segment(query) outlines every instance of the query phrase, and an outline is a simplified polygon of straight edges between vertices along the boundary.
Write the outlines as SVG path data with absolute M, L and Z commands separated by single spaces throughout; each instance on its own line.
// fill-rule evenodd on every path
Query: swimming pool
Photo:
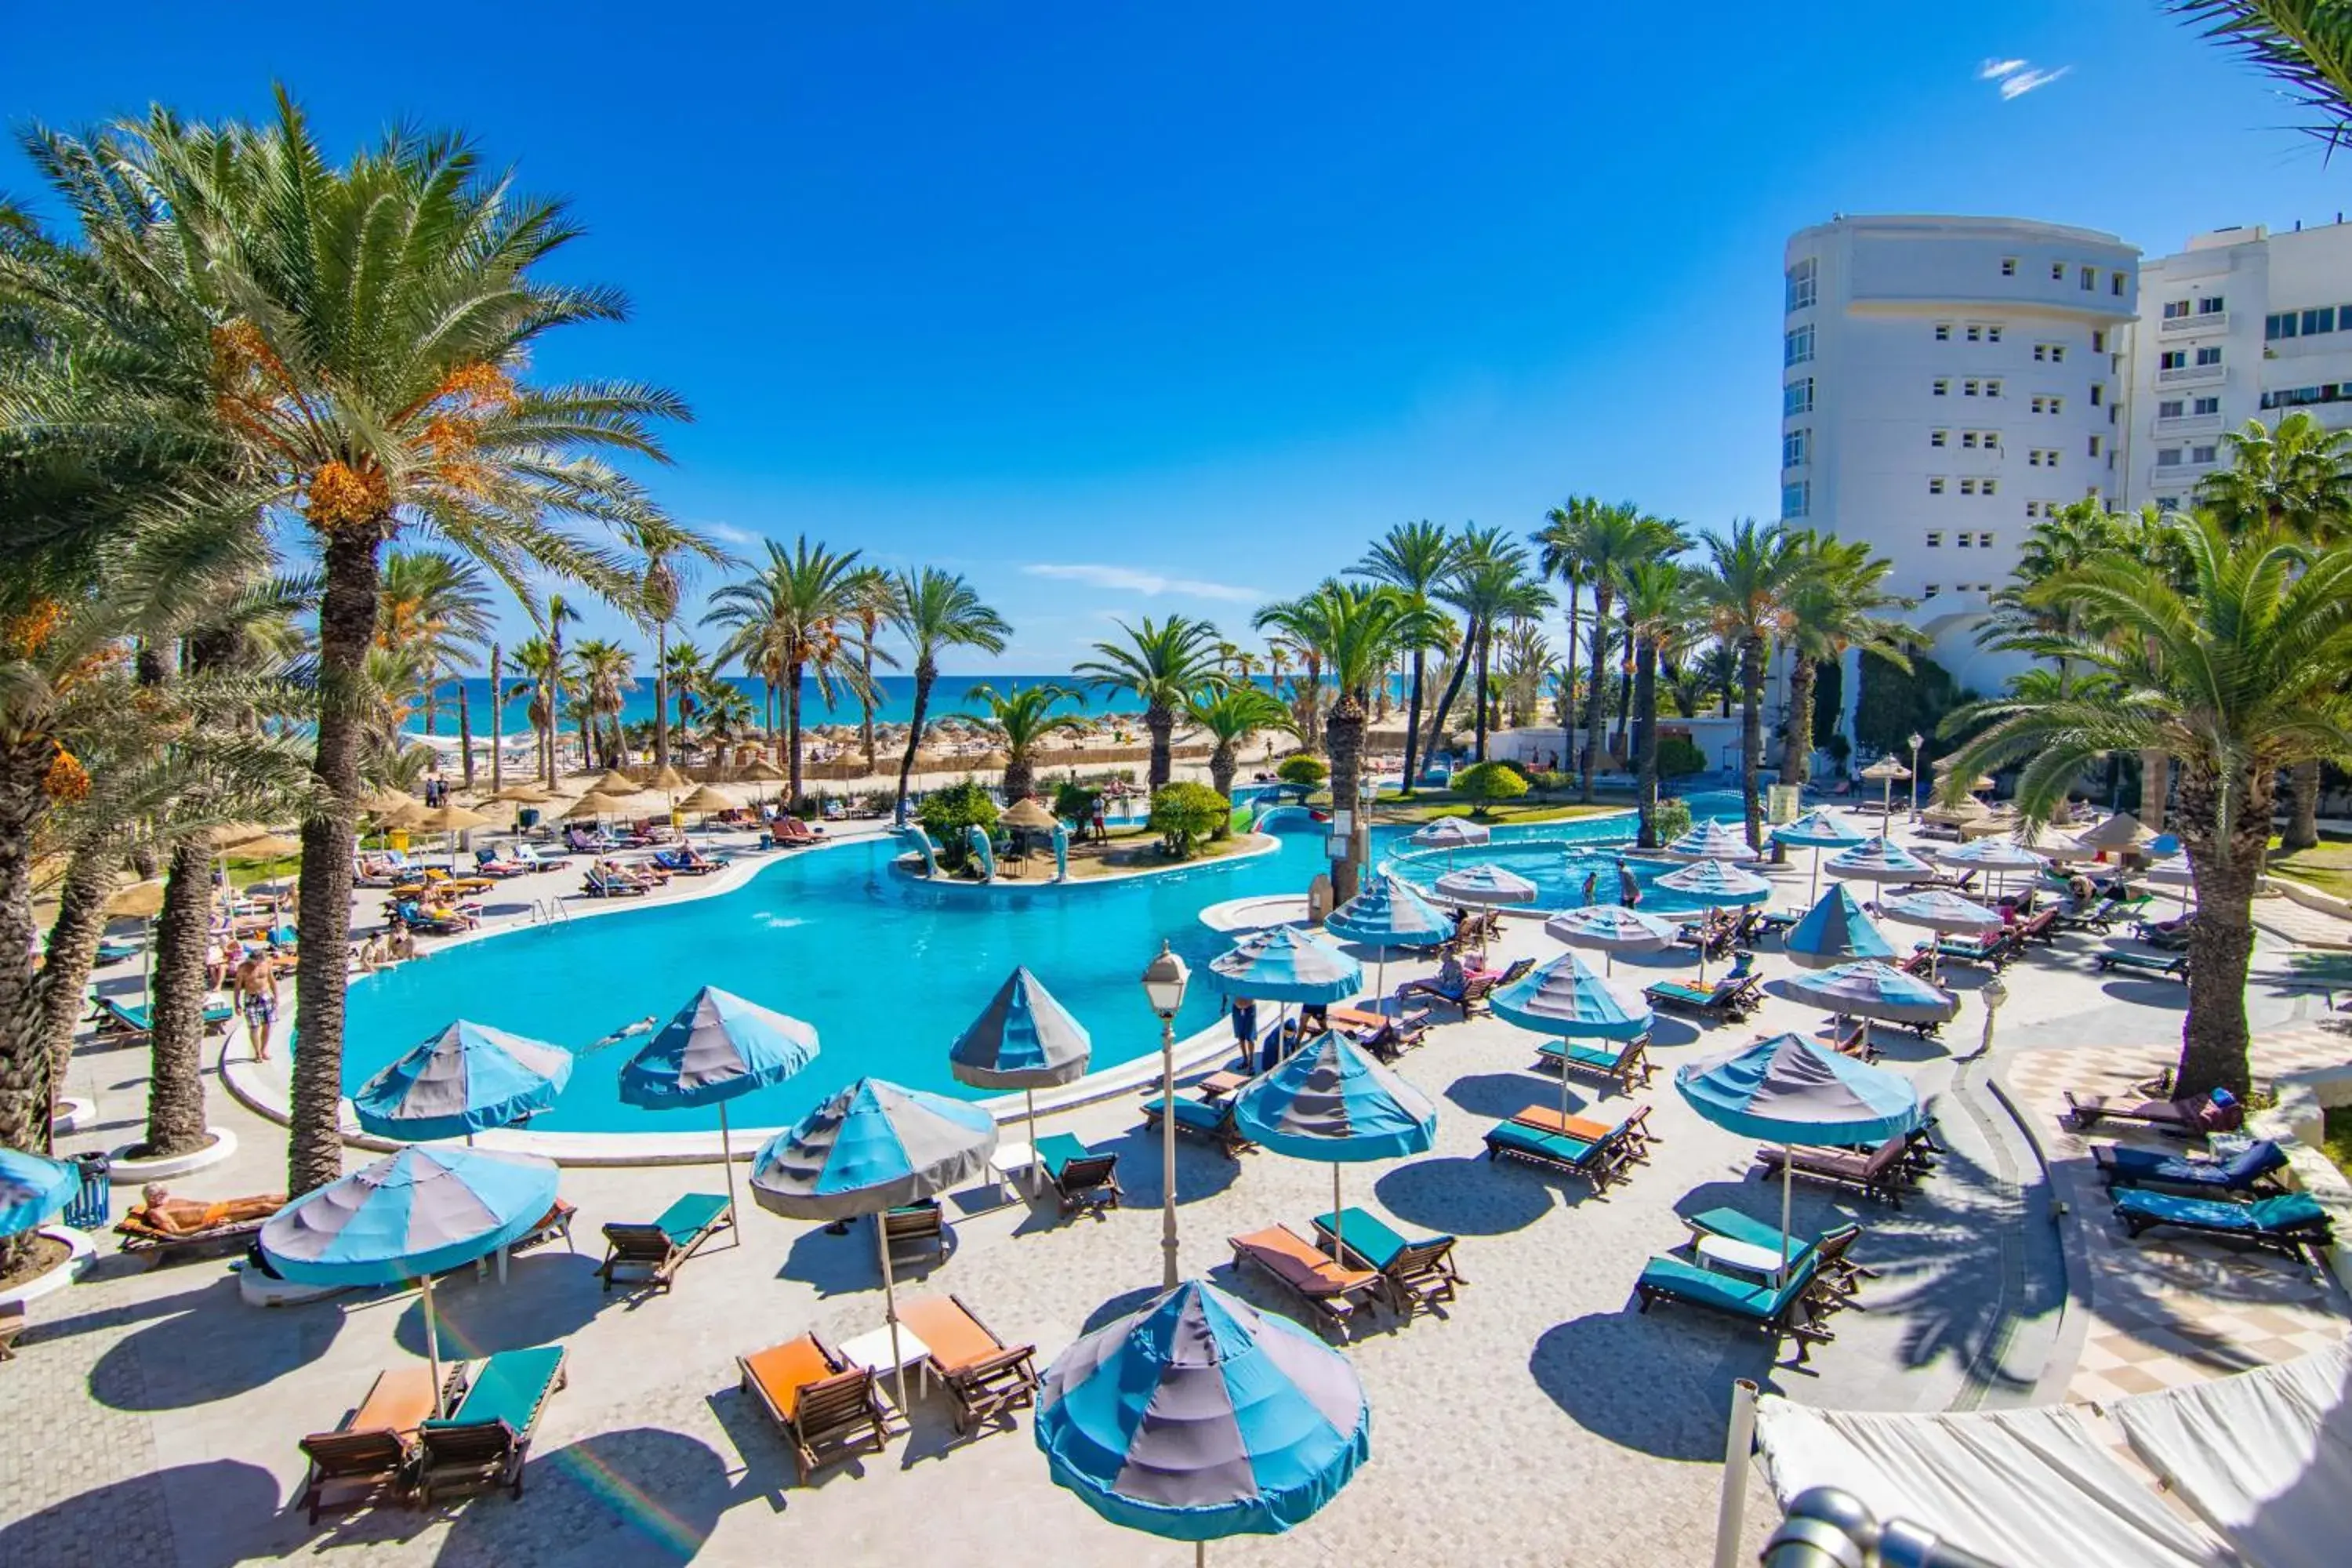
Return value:
M 953 1082 L 946 1052 L 1015 963 L 1026 963 L 1091 1033 L 1098 1070 L 1158 1050 L 1159 1031 L 1137 980 L 1164 936 L 1199 971 L 1227 944 L 1197 921 L 1198 910 L 1222 900 L 1301 891 L 1324 865 L 1322 832 L 1276 832 L 1277 852 L 1131 880 L 985 897 L 926 888 L 889 870 L 898 844 L 876 839 L 777 859 L 741 888 L 715 897 L 541 926 L 441 951 L 429 959 L 360 978 L 350 988 L 344 1067 L 347 1091 L 457 1016 L 583 1051 L 561 1102 L 531 1121 L 534 1131 L 685 1133 L 717 1128 L 716 1110 L 649 1112 L 619 1102 L 617 1072 L 643 1038 L 593 1051 L 589 1043 L 638 1017 L 668 1018 L 701 984 L 716 984 L 816 1026 L 823 1046 L 817 1062 L 793 1080 L 734 1102 L 730 1118 L 738 1128 L 786 1124 L 861 1075 L 975 1100 L 986 1095 Z M 1630 817 L 1551 825 L 1585 845 L 1631 837 Z M 1216 1019 L 1219 997 L 1196 979 L 1177 1026 L 1181 1036 Z M 1514 841 L 1547 828 L 1502 829 L 1495 845 L 1462 857 L 1521 855 Z M 1404 846 L 1397 830 L 1375 834 L 1375 859 Z
M 1384 864 L 1425 890 L 1449 869 L 1489 862 L 1534 882 L 1538 896 L 1528 908 L 1553 910 L 1619 900 L 1618 851 L 1630 843 L 1633 834 L 1630 817 L 1606 816 L 1496 829 L 1487 846 L 1454 851 L 1417 848 L 1400 839 L 1391 842 Z M 1676 868 L 1631 860 L 1643 910 L 1669 914 L 1696 914 L 1704 907 L 1689 897 L 1653 886 L 1656 878 Z M 1706 792 L 1685 796 L 1696 822 L 1717 816 L 1736 825 L 1740 820 L 1741 798 L 1736 792 Z M 1593 897 L 1584 896 L 1588 879 L 1593 884 Z

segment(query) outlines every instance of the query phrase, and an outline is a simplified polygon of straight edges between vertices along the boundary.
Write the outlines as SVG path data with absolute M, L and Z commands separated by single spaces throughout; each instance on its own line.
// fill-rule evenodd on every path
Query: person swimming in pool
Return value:
M 654 1031 L 657 1019 L 653 1016 L 649 1016 L 627 1024 L 595 1041 L 591 1049 L 601 1049 L 638 1036 L 649 1035 Z

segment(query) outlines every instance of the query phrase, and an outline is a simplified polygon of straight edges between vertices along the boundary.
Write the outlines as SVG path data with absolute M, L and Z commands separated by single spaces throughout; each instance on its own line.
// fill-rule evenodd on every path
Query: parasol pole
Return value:
M 1824 852 L 1823 846 L 1816 845 L 1814 859 L 1812 863 L 1811 884 L 1809 895 L 1809 905 L 1819 900 L 1819 881 Z
M 428 1360 L 433 1385 L 433 1410 L 436 1419 L 444 1414 L 443 1380 L 437 1347 L 437 1330 L 431 1274 L 427 1272 L 420 1276 L 420 1283 Z
M 728 1192 L 730 1224 L 735 1234 L 735 1244 L 740 1246 L 741 1226 L 735 1206 L 737 1199 L 731 1155 L 731 1140 L 726 1100 L 720 1100 L 718 1106 L 721 1136 L 722 1163 Z
M 1030 1190 L 1033 1198 L 1042 1192 L 1042 1162 L 1036 1152 L 1035 1112 L 1033 1089 L 1024 1087 L 1024 1100 L 1027 1116 L 1027 1127 L 1030 1148 Z
M 886 1209 L 875 1215 L 877 1248 L 886 1292 L 886 1317 L 888 1328 L 900 1416 L 911 1422 L 910 1407 L 908 1401 L 905 1365 L 901 1358 L 899 1323 L 895 1306 L 895 1283 L 889 1254 Z
M 1791 1221 L 1793 1143 L 1783 1142 L 1780 1268 L 1780 1275 L 1783 1281 L 1790 1265 Z
M 1333 1197 L 1332 1257 L 1336 1267 L 1339 1262 L 1343 1244 L 1342 1236 L 1344 1215 L 1341 1201 L 1341 1164 L 1336 1160 L 1332 1163 L 1333 1183 Z

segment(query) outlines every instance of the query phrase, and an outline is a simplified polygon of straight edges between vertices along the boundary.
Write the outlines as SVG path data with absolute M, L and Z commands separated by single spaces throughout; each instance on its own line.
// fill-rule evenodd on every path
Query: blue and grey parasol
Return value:
M 1385 994 L 1384 973 L 1385 957 L 1390 947 L 1423 949 L 1442 945 L 1454 935 L 1454 924 L 1408 883 L 1392 873 L 1384 871 L 1374 876 L 1357 896 L 1326 917 L 1325 931 L 1347 941 L 1373 947 L 1378 953 L 1374 995 Z
M 1743 864 L 1758 859 L 1757 851 L 1748 845 L 1743 827 L 1735 827 L 1719 819 L 1709 819 L 1692 827 L 1664 846 L 1662 852 L 1672 858 L 1686 861 L 1715 860 L 1731 864 Z
M 393 1061 L 352 1096 L 360 1126 L 374 1135 L 416 1141 L 465 1137 L 507 1125 L 551 1107 L 568 1082 L 574 1063 L 572 1051 L 460 1018 Z
M 950 1070 L 959 1082 L 987 1089 L 1021 1089 L 1024 1092 L 1032 1149 L 1035 1142 L 1034 1089 L 1070 1083 L 1086 1075 L 1090 1060 L 1091 1037 L 1025 966 L 1016 966 L 978 1016 L 950 1048 Z M 1033 1193 L 1039 1179 L 1039 1163 L 1031 1161 Z
M 1820 875 L 1824 850 L 1850 848 L 1864 842 L 1868 835 L 1839 811 L 1824 805 L 1773 831 L 1773 839 L 1785 846 L 1814 849 L 1810 898 L 1818 898 Z
M 1210 963 L 1208 979 L 1213 987 L 1227 994 L 1283 1003 L 1324 1004 L 1346 1000 L 1361 986 L 1360 963 L 1339 950 L 1293 926 L 1282 925 L 1249 933 Z
M 1920 977 L 1874 958 L 1844 963 L 1815 973 L 1796 975 L 1782 983 L 1785 994 L 1848 1016 L 1900 1023 L 1943 1023 L 1957 1016 L 1959 1005 L 1957 996 Z
M 79 1185 L 79 1171 L 74 1164 L 5 1147 L 0 1147 L 0 1236 L 13 1236 L 37 1226 L 63 1209 L 71 1201 Z
M 1890 960 L 1895 956 L 1895 947 L 1843 883 L 1833 883 L 1784 938 L 1785 951 L 1794 963 L 1808 969 L 1823 969 L 1864 959 Z
M 1928 863 L 1885 837 L 1877 835 L 1857 846 L 1830 858 L 1824 863 L 1831 875 L 1841 879 L 1906 884 L 1934 874 Z
M 723 1165 L 731 1211 L 736 1193 L 727 1104 L 731 1100 L 788 1079 L 820 1054 L 819 1036 L 814 1026 L 715 986 L 705 985 L 622 1068 L 618 1095 L 625 1104 L 656 1110 L 718 1106 Z

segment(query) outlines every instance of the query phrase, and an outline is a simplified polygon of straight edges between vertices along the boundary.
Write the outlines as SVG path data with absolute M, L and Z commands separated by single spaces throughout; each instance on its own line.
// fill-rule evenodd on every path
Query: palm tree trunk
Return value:
M 1657 709 L 1656 693 L 1657 649 L 1654 643 L 1644 637 L 1637 641 L 1633 699 L 1635 716 L 1635 747 L 1638 756 L 1639 847 L 1657 847 L 1655 823 L 1659 780 L 1657 751 Z
M 2168 752 L 2156 749 L 2141 752 L 2142 773 L 2138 816 L 2143 824 L 2153 833 L 2164 833 L 2170 782 L 2170 758 Z
M 1412 654 L 1407 720 L 1404 738 L 1403 768 L 1401 798 L 1411 800 L 1418 778 L 1417 748 L 1423 708 L 1425 651 L 1416 645 Z M 1229 764 L 1225 786 L 1220 793 L 1230 793 L 1231 769 Z
M 1486 761 L 1490 710 L 1490 686 L 1489 672 L 1491 643 L 1488 628 L 1482 626 L 1475 652 L 1476 700 L 1475 709 L 1475 731 L 1474 759 L 1479 762 Z
M 1781 783 L 1801 786 L 1809 781 L 1812 737 L 1812 712 L 1817 679 L 1817 663 L 1813 658 L 1800 654 L 1791 657 L 1789 684 L 1790 712 L 1780 773 Z
M 1581 778 L 1580 802 L 1590 805 L 1595 799 L 1594 776 L 1600 736 L 1603 721 L 1604 688 L 1601 672 L 1609 639 L 1608 617 L 1613 595 L 1604 582 L 1595 581 L 1593 624 L 1591 641 L 1586 713 L 1586 736 L 1580 764 Z
M 1334 811 L 1347 813 L 1352 825 L 1362 809 L 1359 799 L 1365 721 L 1364 708 L 1354 692 L 1343 690 L 1328 715 L 1326 732 L 1330 761 Z M 1344 853 L 1329 861 L 1335 908 L 1354 898 L 1359 890 L 1359 868 L 1353 852 L 1358 835 L 1351 829 Z
M 2291 851 L 2316 847 L 2321 842 L 2317 826 L 2318 801 L 2321 781 L 2321 764 L 2316 759 L 2295 765 L 2289 774 L 2292 797 L 2292 808 L 2289 821 L 2282 838 L 2282 850 Z
M 194 1152 L 205 1144 L 205 1120 L 201 1070 L 205 1002 L 208 987 L 205 952 L 210 925 L 213 854 L 200 844 L 182 844 L 173 848 L 155 931 L 155 993 L 152 1010 L 151 1074 L 145 1141 L 139 1152 L 149 1157 L 170 1157 Z
M 1630 668 L 1621 669 L 1617 685 L 1616 723 L 1612 742 L 1612 752 L 1622 757 L 1631 757 L 1628 734 L 1633 702 L 1632 672 Z M 1622 635 L 1631 645 L 1631 631 L 1622 631 Z
M 1470 664 L 1471 652 L 1478 635 L 1478 623 L 1474 619 L 1466 624 L 1464 643 L 1451 658 L 1449 673 L 1438 703 L 1431 717 L 1425 745 L 1425 754 L 1435 754 L 1441 736 L 1445 734 L 1449 717 Z
M 1752 637 L 1742 639 L 1739 664 L 1742 696 L 1742 794 L 1748 841 L 1751 848 L 1763 848 L 1761 807 L 1759 784 L 1762 760 L 1761 710 L 1763 678 L 1762 639 Z
M 785 743 L 790 756 L 786 765 L 789 777 L 789 795 L 793 809 L 797 810 L 803 788 L 801 718 L 802 679 L 803 668 L 798 660 L 786 665 L 783 695 L 785 713 Z
M 47 734 L 36 734 L 0 744 L 0 953 L 7 961 L 0 963 L 0 1145 L 26 1150 L 37 1147 L 47 1129 L 48 1057 L 40 1028 L 41 1009 L 33 971 L 24 956 L 31 951 L 36 935 L 32 911 L 31 871 L 36 833 L 50 805 L 43 784 L 58 749 Z M 16 1267 L 31 1246 L 32 1230 L 0 1238 L 0 1275 Z
M 48 935 L 44 963 L 36 984 L 39 1006 L 39 1027 L 47 1056 L 47 1103 L 52 1117 L 64 1092 L 75 1032 L 85 1009 L 85 993 L 106 924 L 104 907 L 120 859 L 119 851 L 85 845 L 73 851 L 59 888 L 58 911 Z
M 877 764 L 877 742 L 873 678 L 876 627 L 869 622 L 861 623 L 860 668 L 865 678 L 859 695 L 861 709 L 861 739 L 866 770 L 870 775 Z
M 1003 796 L 1009 805 L 1034 793 L 1034 764 L 1027 746 L 1007 749 L 1007 761 L 1003 773 L 1002 785 Z
M 1170 782 L 1172 773 L 1172 731 L 1175 721 L 1174 710 L 1164 703 L 1156 700 L 1148 704 L 1144 717 L 1150 737 L 1149 788 L 1155 793 Z
M 2179 830 L 2197 879 L 2198 915 L 2189 931 L 2189 995 L 2174 1092 L 2189 1096 L 2223 1086 L 2242 1099 L 2251 1086 L 2250 1034 L 2243 998 L 2253 937 L 2252 906 L 2271 820 L 2273 783 L 2268 772 L 2248 772 L 2236 782 L 2240 800 L 2231 832 L 2225 839 L 2221 831 L 2222 781 L 2194 768 L 2182 770 L 2179 788 Z
M 668 680 L 667 668 L 667 619 L 656 621 L 656 658 L 655 671 L 656 701 L 655 759 L 657 769 L 669 766 L 668 698 Z
M 914 673 L 915 684 L 908 735 L 900 763 L 893 819 L 898 826 L 904 826 L 907 819 L 906 805 L 912 769 L 922 737 L 931 688 L 937 673 L 935 661 L 926 653 L 918 657 Z
M 464 788 L 469 792 L 475 788 L 477 772 L 472 745 L 469 697 L 465 677 L 459 676 L 457 681 L 457 702 L 461 749 L 461 774 Z
M 1234 738 L 1220 738 L 1212 752 L 1209 761 L 1212 787 L 1227 801 L 1228 810 L 1212 837 L 1219 840 L 1230 836 L 1232 816 L 1231 809 L 1233 783 L 1238 766 Z
M 491 710 L 491 791 L 494 795 L 502 789 L 502 758 L 504 695 L 501 689 L 502 676 L 502 649 L 499 642 L 494 641 L 489 646 L 487 666 Z
M 358 810 L 366 654 L 375 628 L 380 586 L 379 534 L 352 529 L 330 535 L 324 552 L 326 587 L 319 622 L 320 706 L 312 771 L 329 797 L 321 812 L 303 822 L 299 882 L 298 990 L 294 1035 L 288 1193 L 298 1196 L 341 1176 L 341 1145 L 339 1125 L 356 815 Z

